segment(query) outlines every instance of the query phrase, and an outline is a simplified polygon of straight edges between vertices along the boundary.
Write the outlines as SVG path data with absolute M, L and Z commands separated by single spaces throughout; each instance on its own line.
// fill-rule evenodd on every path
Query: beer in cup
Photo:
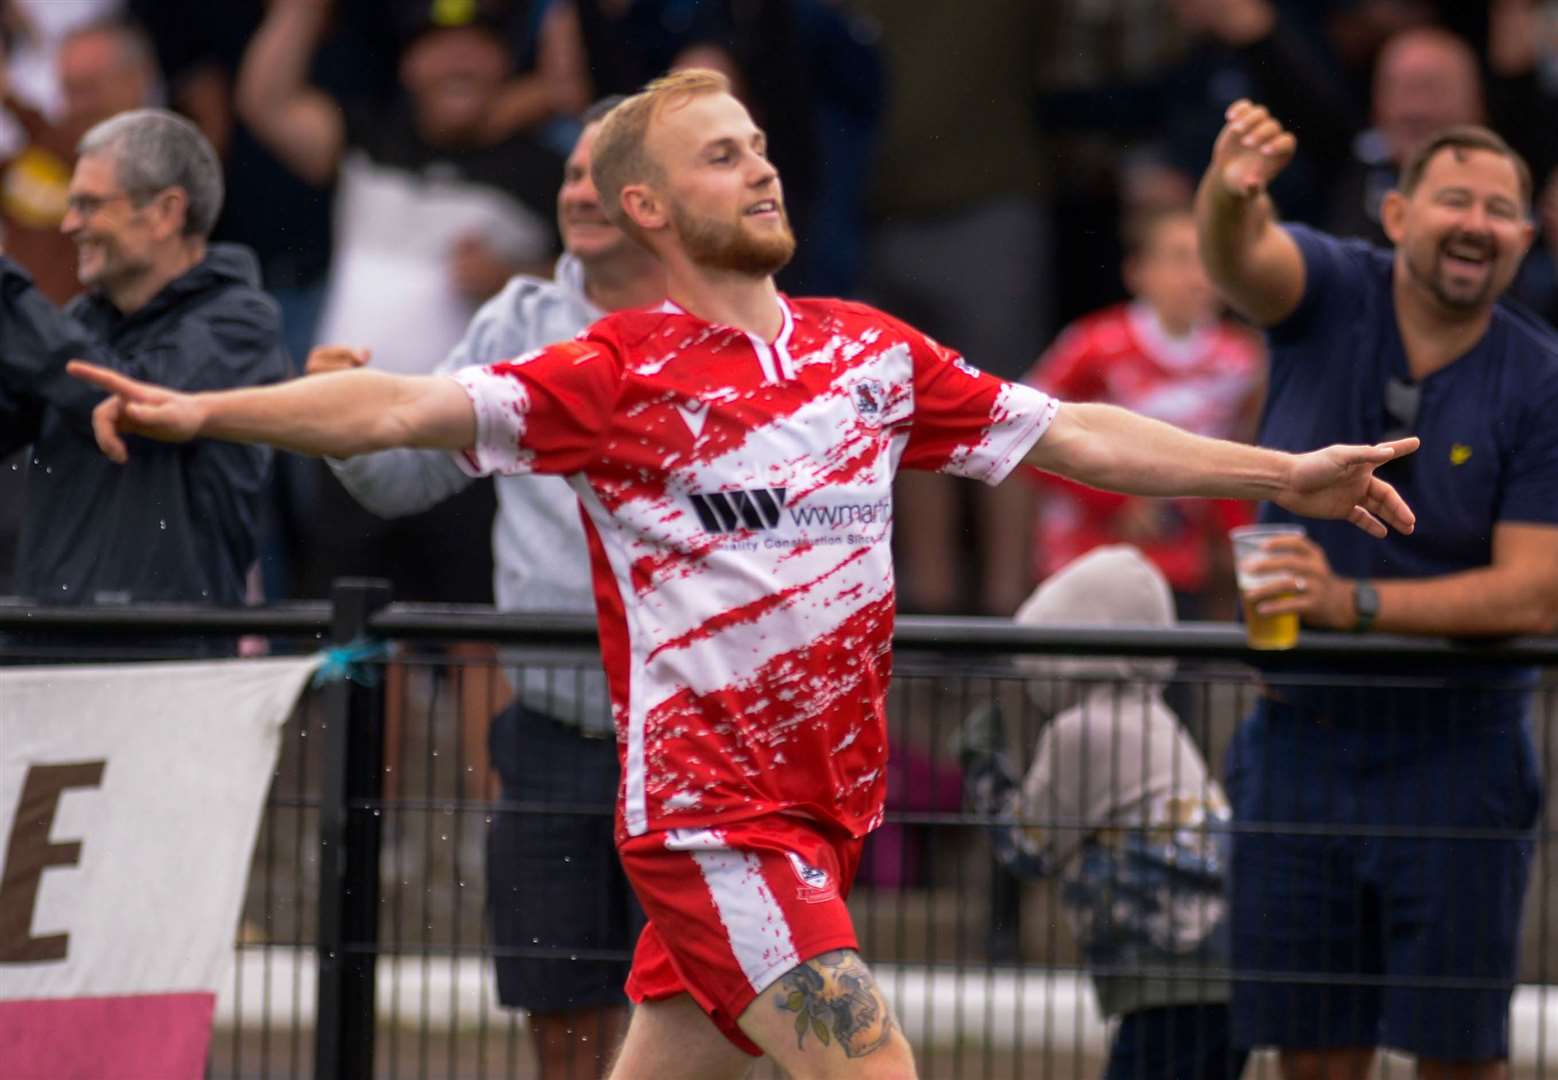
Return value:
M 1254 574 L 1246 566 L 1270 555 L 1265 549 L 1266 542 L 1279 537 L 1305 535 L 1304 527 L 1293 524 L 1258 524 L 1233 528 L 1229 534 L 1233 547 L 1234 566 L 1246 624 L 1247 641 L 1251 648 L 1263 650 L 1291 649 L 1298 641 L 1300 619 L 1296 612 L 1277 615 L 1260 614 L 1248 598 L 1248 592 L 1282 576 Z M 1274 596 L 1270 600 L 1282 598 Z

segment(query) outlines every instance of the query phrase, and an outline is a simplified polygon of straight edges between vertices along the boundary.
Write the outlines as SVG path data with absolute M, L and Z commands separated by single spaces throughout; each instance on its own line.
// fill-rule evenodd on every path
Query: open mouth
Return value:
M 1441 247 L 1441 255 L 1444 262 L 1448 267 L 1466 272 L 1480 272 L 1492 262 L 1493 252 L 1491 244 L 1462 241 L 1451 241 Z
M 754 204 L 746 209 L 745 216 L 777 216 L 779 212 L 779 205 L 776 199 L 767 199 Z

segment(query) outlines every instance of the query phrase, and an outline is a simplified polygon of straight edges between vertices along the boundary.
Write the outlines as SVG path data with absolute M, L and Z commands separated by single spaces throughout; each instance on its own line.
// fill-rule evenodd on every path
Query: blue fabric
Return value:
M 1128 1013 L 1121 1021 L 1111 1048 L 1103 1080 L 1237 1080 L 1242 1074 L 1249 1051 L 1236 1048 L 1232 1042 L 1227 1008 L 1219 1003 L 1143 1009 Z
M 1374 539 L 1345 521 L 1302 520 L 1270 503 L 1261 505 L 1262 522 L 1300 521 L 1325 551 L 1333 570 L 1342 577 L 1380 579 L 1436 576 L 1491 564 L 1493 524 L 1503 521 L 1558 524 L 1558 366 L 1558 334 L 1513 304 L 1500 302 L 1486 334 L 1471 351 L 1424 379 L 1414 431 L 1423 444 L 1413 457 L 1385 465 L 1378 474 L 1393 483 L 1419 515 L 1415 533 Z M 1334 443 L 1366 444 L 1381 440 L 1393 426 L 1384 409 L 1386 383 L 1410 378 L 1391 296 L 1393 253 L 1360 241 L 1339 239 L 1295 224 L 1287 228 L 1302 252 L 1306 269 L 1305 296 L 1291 317 L 1269 331 L 1270 385 L 1258 440 L 1261 445 L 1300 453 Z M 1452 677 L 1458 682 L 1530 682 L 1535 673 L 1488 666 L 1458 668 Z M 1361 690 L 1354 694 L 1350 711 L 1365 719 L 1388 705 L 1388 696 Z M 1325 708 L 1337 713 L 1345 708 L 1341 695 L 1333 693 Z
M 1237 823 L 1232 860 L 1232 947 L 1235 972 L 1263 978 L 1236 980 L 1232 1006 L 1235 1038 L 1240 1044 L 1311 1048 L 1386 1045 L 1435 1059 L 1489 1059 L 1508 1055 L 1508 1003 L 1516 975 L 1520 919 L 1541 799 L 1540 780 L 1528 732 L 1522 722 L 1446 729 L 1412 723 L 1408 716 L 1385 728 L 1333 727 L 1318 715 L 1264 699 L 1227 750 L 1226 781 Z M 1422 980 L 1444 980 L 1437 988 L 1423 987 Z
M 1490 564 L 1493 521 L 1558 523 L 1558 335 L 1530 315 L 1506 302 L 1496 306 L 1489 330 L 1471 351 L 1424 380 L 1415 432 L 1424 441 L 1403 477 L 1404 460 L 1382 470 L 1419 514 L 1418 528 L 1410 537 L 1393 534 L 1380 542 L 1345 522 L 1303 521 L 1341 576 L 1377 578 L 1423 577 Z M 1369 443 L 1380 440 L 1392 426 L 1384 411 L 1384 388 L 1392 376 L 1408 380 L 1407 360 L 1391 303 L 1392 253 L 1358 241 L 1342 241 L 1296 224 L 1287 228 L 1303 252 L 1307 275 L 1304 300 L 1287 320 L 1270 331 L 1270 390 L 1259 433 L 1260 445 L 1302 452 L 1333 443 Z M 1296 520 L 1291 514 L 1267 503 L 1261 510 L 1265 521 Z

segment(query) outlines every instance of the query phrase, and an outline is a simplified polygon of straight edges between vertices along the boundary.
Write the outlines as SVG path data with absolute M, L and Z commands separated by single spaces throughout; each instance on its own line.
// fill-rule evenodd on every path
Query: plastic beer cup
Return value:
M 1300 618 L 1296 612 L 1277 615 L 1265 615 L 1256 611 L 1254 605 L 1247 597 L 1248 592 L 1282 576 L 1254 574 L 1246 569 L 1247 565 L 1270 555 L 1265 550 L 1266 542 L 1278 537 L 1305 535 L 1304 527 L 1292 524 L 1257 525 L 1240 526 L 1230 530 L 1236 576 L 1245 618 L 1247 641 L 1251 648 L 1262 650 L 1280 650 L 1294 647 L 1298 641 Z

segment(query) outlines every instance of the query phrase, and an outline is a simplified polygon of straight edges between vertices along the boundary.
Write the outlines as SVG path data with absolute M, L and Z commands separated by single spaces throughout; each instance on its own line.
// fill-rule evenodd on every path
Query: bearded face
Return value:
M 671 203 L 671 223 L 689 257 L 695 264 L 708 268 L 754 277 L 766 277 L 783 268 L 793 256 L 796 242 L 781 200 L 777 195 L 753 201 L 733 220 L 723 217 L 700 215 L 679 200 Z

